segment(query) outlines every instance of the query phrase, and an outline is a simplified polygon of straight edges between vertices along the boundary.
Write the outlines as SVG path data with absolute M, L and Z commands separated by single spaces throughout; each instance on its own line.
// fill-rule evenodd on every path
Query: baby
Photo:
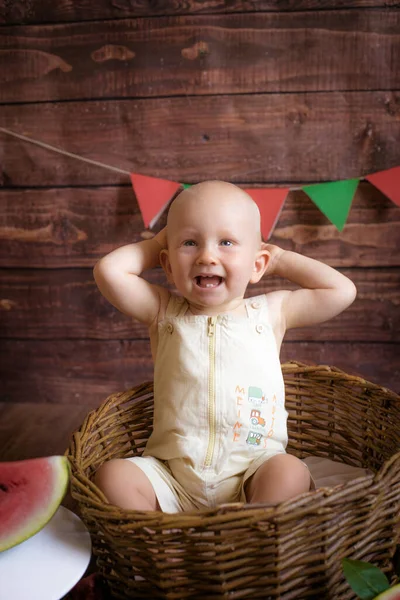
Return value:
M 119 310 L 148 326 L 154 362 L 154 428 L 142 457 L 109 460 L 98 469 L 94 481 L 111 503 L 127 509 L 173 512 L 194 510 L 236 501 L 276 504 L 313 489 L 313 483 L 307 468 L 301 460 L 285 452 L 287 441 L 287 414 L 284 404 L 284 384 L 279 358 L 281 343 L 287 329 L 321 323 L 337 315 L 354 301 L 357 291 L 350 280 L 325 264 L 261 241 L 259 210 L 249 195 L 233 184 L 217 181 L 207 181 L 185 189 L 172 203 L 165 228 L 152 239 L 119 248 L 99 261 L 94 268 L 95 280 L 102 294 Z M 279 275 L 301 287 L 294 291 L 274 291 L 251 298 L 243 298 L 248 284 L 258 282 L 265 273 Z M 140 276 L 142 272 L 160 264 L 179 295 L 161 286 L 152 285 Z

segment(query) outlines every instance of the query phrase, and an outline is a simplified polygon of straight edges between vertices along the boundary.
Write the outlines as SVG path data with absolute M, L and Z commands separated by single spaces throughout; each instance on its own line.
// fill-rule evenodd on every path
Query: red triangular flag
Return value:
M 249 194 L 257 205 L 259 209 L 261 217 L 261 232 L 264 240 L 268 240 L 275 226 L 278 219 L 289 190 L 289 188 L 260 188 L 262 189 L 251 188 L 243 190 Z
M 156 221 L 167 207 L 170 201 L 181 186 L 179 182 L 171 181 L 142 175 L 131 173 L 130 175 L 133 188 L 137 199 L 144 223 L 146 227 L 152 227 Z
M 364 177 L 368 181 L 395 203 L 400 206 L 400 166 L 369 175 Z

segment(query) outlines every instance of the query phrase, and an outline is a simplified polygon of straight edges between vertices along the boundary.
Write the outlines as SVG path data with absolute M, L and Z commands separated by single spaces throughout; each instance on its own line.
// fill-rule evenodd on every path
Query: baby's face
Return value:
M 210 181 L 209 185 L 177 199 L 171 208 L 167 226 L 168 244 L 168 252 L 163 265 L 170 279 L 182 295 L 198 310 L 216 309 L 221 311 L 231 309 L 242 300 L 247 286 L 252 279 L 256 260 L 261 243 L 258 209 L 250 198 L 246 198 L 240 190 L 225 187 L 220 183 Z

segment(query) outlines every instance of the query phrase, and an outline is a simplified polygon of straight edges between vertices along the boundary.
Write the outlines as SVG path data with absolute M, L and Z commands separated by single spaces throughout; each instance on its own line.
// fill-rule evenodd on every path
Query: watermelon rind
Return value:
M 400 600 L 400 584 L 398 584 L 386 590 L 382 593 L 377 596 L 374 600 Z
M 1 523 L 0 526 L 0 552 L 7 550 L 25 541 L 40 531 L 50 520 L 56 512 L 62 501 L 67 490 L 69 479 L 69 463 L 66 456 L 52 456 L 36 459 L 32 459 L 25 461 L 16 461 L 16 465 L 25 462 L 29 464 L 30 460 L 47 461 L 51 467 L 55 477 L 53 483 L 51 496 L 47 501 L 40 511 L 36 510 L 26 521 L 25 525 L 15 530 L 7 536 L 1 535 Z

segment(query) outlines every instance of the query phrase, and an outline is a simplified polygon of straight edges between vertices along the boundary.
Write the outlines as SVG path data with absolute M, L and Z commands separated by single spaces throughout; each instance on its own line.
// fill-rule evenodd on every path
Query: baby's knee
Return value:
M 102 464 L 97 470 L 94 476 L 94 484 L 98 487 L 103 491 L 107 490 L 111 486 L 115 484 L 116 480 L 120 478 L 121 471 L 124 465 L 120 464 L 126 462 L 122 459 L 112 459 Z
M 289 454 L 280 454 L 272 458 L 268 462 L 273 461 L 270 466 L 275 472 L 277 476 L 281 478 L 283 484 L 290 488 L 293 488 L 300 491 L 308 491 L 310 488 L 310 481 L 311 483 L 310 473 L 306 465 L 301 460 L 294 456 Z
M 284 500 L 310 490 L 310 475 L 308 469 L 304 463 L 292 455 L 286 454 L 279 454 L 272 457 L 262 464 L 254 475 L 248 486 L 250 498 L 254 497 L 258 499 L 262 496 L 275 501 L 279 498 L 280 500 Z
M 142 470 L 130 461 L 125 459 L 113 459 L 104 463 L 98 469 L 94 477 L 94 481 L 96 485 L 103 493 L 109 502 L 123 508 L 137 510 L 156 510 L 158 506 L 156 496 L 151 483 L 147 476 L 142 471 Z

